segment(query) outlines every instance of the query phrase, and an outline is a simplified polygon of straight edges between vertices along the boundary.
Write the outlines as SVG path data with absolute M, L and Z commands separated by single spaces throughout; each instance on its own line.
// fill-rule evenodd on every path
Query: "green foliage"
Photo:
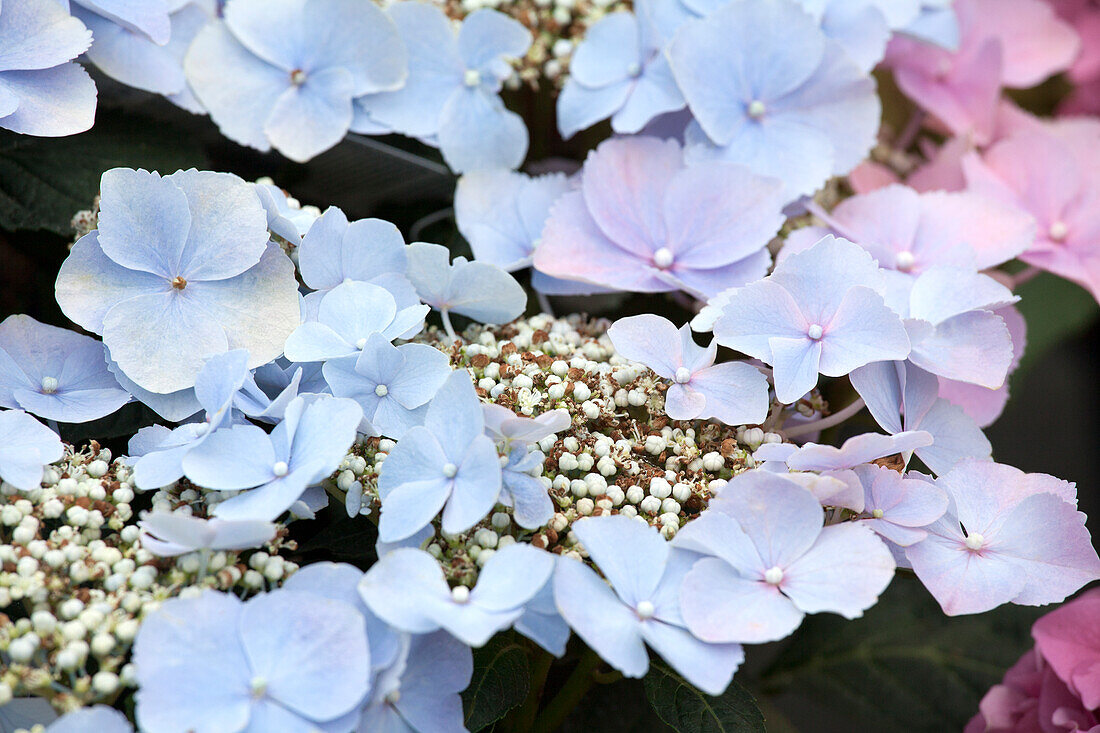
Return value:
M 1022 285 L 1016 292 L 1021 298 L 1018 307 L 1027 322 L 1027 345 L 1018 374 L 1022 374 L 1051 348 L 1083 332 L 1100 314 L 1100 307 L 1090 293 L 1078 285 L 1048 273 L 1043 273 Z
M 976 616 L 947 617 L 915 577 L 898 577 L 880 600 L 863 618 L 852 621 L 828 614 L 809 616 L 761 681 L 766 691 L 805 695 L 829 710 L 831 719 L 851 722 L 852 729 L 907 732 L 960 730 L 978 709 L 978 702 L 987 689 L 1001 679 L 1006 669 L 1030 646 L 1029 628 L 1042 609 L 1007 606 Z
M 513 634 L 497 634 L 485 646 L 474 650 L 474 672 L 470 685 L 462 694 L 467 728 L 471 731 L 484 730 L 502 718 L 511 710 L 523 702 L 530 688 L 530 672 L 526 650 L 515 638 Z
M 765 731 L 764 718 L 751 694 L 735 681 L 719 697 L 712 697 L 704 694 L 689 684 L 673 671 L 661 664 L 654 662 L 644 681 L 647 698 L 661 720 L 679 733 L 761 733 Z
M 100 177 L 105 170 L 121 166 L 161 171 L 167 173 L 183 168 L 204 166 L 205 159 L 199 147 L 173 127 L 162 122 L 143 121 L 130 116 L 121 124 L 111 124 L 101 118 L 92 130 L 79 135 L 61 138 L 40 138 L 0 131 L 0 228 L 9 230 L 26 229 L 44 229 L 63 235 L 72 235 L 70 220 L 77 211 L 89 208 L 99 188 Z

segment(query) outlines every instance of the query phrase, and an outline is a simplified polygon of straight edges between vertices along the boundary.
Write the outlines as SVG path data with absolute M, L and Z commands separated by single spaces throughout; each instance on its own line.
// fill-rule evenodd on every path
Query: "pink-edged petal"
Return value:
M 727 362 L 702 369 L 692 376 L 690 386 L 705 397 L 705 407 L 701 417 L 713 417 L 729 425 L 746 425 L 759 424 L 767 417 L 769 404 L 767 379 L 761 371 L 752 365 L 741 362 Z
M 905 359 L 909 355 L 911 346 L 904 326 L 895 313 L 886 306 L 880 295 L 864 287 L 855 287 L 850 289 L 841 302 L 831 322 L 825 325 L 825 336 L 821 341 L 822 347 L 820 365 L 820 373 L 830 376 L 843 376 L 857 368 L 873 362 Z
M 800 624 L 804 614 L 774 586 L 757 579 L 749 579 L 738 574 L 731 566 L 716 558 L 703 558 L 696 563 L 687 575 L 681 588 L 681 609 L 688 628 L 701 640 L 713 643 L 759 643 L 778 640 L 790 635 Z

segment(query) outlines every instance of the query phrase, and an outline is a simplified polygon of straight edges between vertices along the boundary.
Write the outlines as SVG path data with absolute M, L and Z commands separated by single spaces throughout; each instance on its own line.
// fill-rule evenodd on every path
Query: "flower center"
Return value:
M 1048 234 L 1050 239 L 1056 242 L 1060 242 L 1064 240 L 1068 233 L 1068 227 L 1063 221 L 1059 220 L 1050 225 Z
M 291 83 L 296 86 L 300 86 L 305 83 L 307 76 L 303 70 L 299 69 L 296 69 L 291 72 L 290 77 Z
M 784 575 L 783 570 L 777 566 L 773 566 L 765 571 L 764 576 L 765 582 L 776 587 L 782 582 Z
M 896 267 L 899 271 L 906 272 L 912 269 L 915 263 L 915 257 L 911 251 L 905 250 L 898 253 L 896 257 Z
M 820 340 L 823 336 L 823 329 L 820 325 L 815 323 L 810 325 L 807 330 L 807 336 L 812 340 Z
M 273 474 L 277 477 L 282 477 L 287 475 L 289 469 L 288 464 L 284 461 L 278 461 L 273 465 L 272 470 Z
M 752 100 L 747 107 L 747 113 L 749 117 L 759 120 L 766 114 L 767 109 L 765 104 L 760 100 Z
M 675 382 L 682 384 L 690 381 L 692 375 L 690 370 L 685 367 L 679 367 L 676 371 L 674 377 Z
M 639 619 L 644 620 L 648 620 L 654 616 L 655 610 L 653 603 L 647 600 L 643 600 L 637 604 L 635 611 Z
M 641 72 L 641 68 L 638 63 L 634 62 L 627 66 L 627 72 L 629 76 L 633 77 L 637 77 Z
M 467 87 L 477 87 L 481 82 L 481 75 L 479 71 L 475 69 L 466 69 L 464 76 L 464 82 Z
M 451 592 L 453 601 L 460 604 L 464 604 L 469 601 L 470 592 L 469 587 L 460 585 L 454 587 Z
M 884 514 L 883 510 L 879 509 L 874 509 L 871 516 L 877 519 L 883 518 Z
M 367 338 L 361 338 L 356 341 L 356 348 L 359 350 L 363 350 L 367 342 Z
M 401 694 L 399 689 L 395 689 L 388 693 L 385 697 L 385 701 L 389 704 L 393 705 L 397 703 L 401 698 Z
M 44 394 L 52 394 L 57 391 L 59 384 L 57 378 L 48 376 L 42 378 L 41 383 L 41 392 Z
M 967 536 L 965 543 L 968 549 L 975 551 L 979 550 L 984 546 L 985 540 L 983 536 L 979 533 L 972 533 Z
M 655 252 L 653 260 L 656 267 L 660 269 L 666 269 L 670 267 L 674 260 L 674 254 L 667 248 L 662 247 Z
M 380 397 L 385 397 L 388 393 L 388 388 L 385 384 L 380 384 L 375 387 L 375 394 Z
M 176 276 L 171 282 L 171 286 L 175 289 L 179 290 L 183 290 L 187 285 L 187 280 L 181 276 Z
M 458 468 L 455 464 L 447 462 L 442 468 L 442 471 L 445 477 L 450 478 L 454 478 L 457 473 Z
M 266 679 L 262 676 L 255 676 L 250 682 L 250 688 L 253 699 L 259 699 L 265 696 L 268 683 Z

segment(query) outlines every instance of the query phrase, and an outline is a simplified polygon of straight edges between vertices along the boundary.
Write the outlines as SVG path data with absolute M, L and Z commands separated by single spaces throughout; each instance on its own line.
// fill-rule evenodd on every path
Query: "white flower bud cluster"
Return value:
M 0 696 L 46 696 L 60 713 L 114 697 L 134 679 L 127 655 L 144 616 L 170 596 L 209 587 L 240 592 L 259 591 L 275 585 L 298 568 L 276 553 L 289 545 L 278 537 L 266 552 L 253 552 L 246 565 L 241 552 L 217 552 L 210 555 L 205 576 L 199 577 L 201 563 L 196 552 L 176 558 L 158 558 L 142 547 L 133 504 L 137 500 L 130 470 L 121 458 L 113 459 L 110 452 L 94 442 L 80 452 L 68 447 L 62 460 L 46 468 L 41 487 L 25 493 L 6 483 L 0 484 L 0 655 L 7 665 L 0 669 Z M 203 511 L 200 493 L 183 482 L 157 492 L 152 502 L 161 508 Z

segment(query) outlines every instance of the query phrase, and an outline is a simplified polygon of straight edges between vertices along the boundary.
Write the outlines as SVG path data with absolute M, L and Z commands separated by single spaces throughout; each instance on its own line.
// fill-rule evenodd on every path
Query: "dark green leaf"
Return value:
M 0 229 L 46 229 L 64 235 L 71 234 L 70 220 L 76 212 L 91 207 L 102 173 L 113 167 L 138 167 L 170 173 L 178 169 L 204 165 L 204 158 L 200 149 L 174 128 L 162 122 L 145 123 L 140 119 L 130 118 L 126 121 L 103 114 L 93 129 L 79 135 L 61 138 L 42 138 L 20 135 L 0 130 Z
M 1005 671 L 1030 645 L 1029 628 L 1042 609 L 1007 606 L 976 616 L 947 617 L 915 577 L 898 577 L 880 600 L 863 618 L 852 621 L 826 614 L 809 617 L 763 677 L 762 684 L 767 691 L 807 696 L 830 711 L 830 719 L 851 720 L 852 729 L 908 732 L 960 730 L 977 709 L 980 698 L 990 686 L 1001 679 Z
M 471 731 L 483 730 L 505 716 L 509 711 L 523 702 L 528 693 L 530 685 L 530 673 L 526 650 L 509 635 L 498 634 L 484 646 L 474 651 L 474 672 L 470 685 L 462 694 L 466 718 L 466 726 Z
M 646 694 L 651 705 L 661 719 L 672 728 L 680 733 L 756 733 L 765 731 L 764 718 L 751 694 L 735 681 L 718 697 L 708 696 L 691 686 L 677 674 L 663 665 L 654 663 L 644 681 Z
M 1053 346 L 1085 330 L 1100 313 L 1100 308 L 1091 294 L 1076 284 L 1047 273 L 1043 273 L 1022 285 L 1016 293 L 1022 298 L 1018 306 L 1027 323 L 1027 345 L 1020 369 L 1017 373 L 1021 374 Z

